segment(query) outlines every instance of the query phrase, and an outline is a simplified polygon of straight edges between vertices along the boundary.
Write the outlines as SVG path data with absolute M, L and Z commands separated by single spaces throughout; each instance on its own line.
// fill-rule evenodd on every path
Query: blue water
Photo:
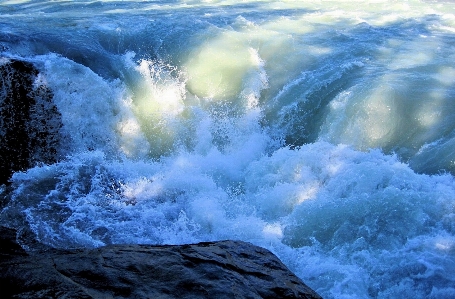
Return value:
M 59 248 L 95 247 L 119 243 L 178 244 L 227 239 L 244 240 L 271 250 L 301 279 L 325 298 L 455 298 L 455 104 L 455 7 L 451 1 L 364 2 L 194 1 L 1 1 L 0 5 L 0 64 L 17 58 L 31 62 L 41 71 L 38 80 L 52 89 L 63 124 L 57 163 L 37 166 L 12 176 L 12 193 L 4 185 L 0 191 L 11 200 L 0 214 L 0 223 L 29 233 L 40 241 Z M 33 251 L 33 244 L 24 239 L 23 246 Z

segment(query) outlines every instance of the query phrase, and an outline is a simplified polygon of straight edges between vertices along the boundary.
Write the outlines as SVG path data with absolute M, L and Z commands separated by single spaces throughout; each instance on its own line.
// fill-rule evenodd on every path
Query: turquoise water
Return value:
M 416 1 L 398 2 L 376 0 L 372 3 L 329 1 L 202 1 L 3 1 L 0 5 L 0 64 L 15 57 L 34 63 L 40 71 L 39 81 L 51 87 L 63 124 L 61 135 L 67 141 L 59 150 L 58 163 L 38 166 L 13 175 L 11 200 L 0 216 L 0 223 L 29 232 L 44 243 L 61 248 L 95 247 L 115 243 L 178 244 L 237 238 L 269 249 L 303 280 L 325 298 L 455 298 L 455 184 L 454 180 L 455 104 L 455 6 L 449 1 Z

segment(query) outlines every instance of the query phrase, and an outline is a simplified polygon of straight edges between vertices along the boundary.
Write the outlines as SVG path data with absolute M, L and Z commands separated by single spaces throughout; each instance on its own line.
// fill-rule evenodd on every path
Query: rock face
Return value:
M 38 71 L 33 64 L 28 62 L 0 57 L 0 184 L 6 184 L 13 172 L 24 170 L 33 166 L 38 162 L 51 163 L 55 162 L 57 150 L 59 143 L 59 131 L 62 126 L 61 116 L 53 102 L 53 95 L 51 91 L 44 83 Z
M 16 235 L 15 230 L 0 227 L 0 286 L 2 290 L 2 297 L 27 298 L 275 298 L 321 298 L 292 273 L 269 251 L 244 242 L 236 241 L 225 241 L 176 246 L 115 245 L 89 250 L 75 250 L 67 251 L 48 249 L 41 252 L 27 253 L 15 241 Z

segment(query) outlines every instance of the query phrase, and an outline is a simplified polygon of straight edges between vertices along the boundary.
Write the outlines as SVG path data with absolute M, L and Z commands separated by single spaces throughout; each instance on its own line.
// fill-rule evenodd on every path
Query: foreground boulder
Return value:
M 53 93 L 46 85 L 38 70 L 32 63 L 15 59 L 0 57 L 0 184 L 6 184 L 13 173 L 17 171 L 23 171 L 41 162 L 46 163 L 51 163 L 55 162 L 60 140 L 59 133 L 62 126 L 61 115 L 53 102 Z
M 284 266 L 277 257 L 265 249 L 241 241 L 225 241 L 176 246 L 114 245 L 88 250 L 74 250 L 68 251 L 49 249 L 42 252 L 27 253 L 16 243 L 16 231 L 0 227 L 0 285 L 4 298 L 179 298 L 321 298 Z

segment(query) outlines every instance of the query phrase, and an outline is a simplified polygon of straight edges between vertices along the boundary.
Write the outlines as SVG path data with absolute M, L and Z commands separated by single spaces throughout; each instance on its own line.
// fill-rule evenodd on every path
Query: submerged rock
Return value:
M 60 140 L 59 131 L 62 126 L 61 116 L 53 102 L 53 93 L 46 85 L 37 68 L 30 62 L 0 57 L 0 185 L 7 183 L 13 173 L 17 171 L 23 171 L 40 162 L 47 163 L 55 162 Z
M 0 227 L 0 286 L 2 290 L 2 296 L 20 298 L 276 298 L 321 298 L 284 266 L 278 258 L 265 249 L 241 241 L 224 241 L 175 246 L 125 245 L 112 245 L 96 249 L 63 251 L 65 250 L 48 249 L 41 252 L 27 253 L 17 244 L 15 230 Z

